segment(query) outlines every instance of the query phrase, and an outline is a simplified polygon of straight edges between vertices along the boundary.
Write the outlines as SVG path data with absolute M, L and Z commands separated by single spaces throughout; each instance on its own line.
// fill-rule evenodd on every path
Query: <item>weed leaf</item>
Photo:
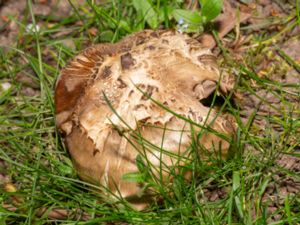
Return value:
M 151 4 L 146 0 L 133 0 L 133 5 L 137 12 L 141 12 L 142 14 L 142 15 L 147 23 L 152 29 L 156 29 L 158 26 L 158 16 Z
M 201 16 L 200 16 L 199 12 L 186 10 L 182 9 L 177 9 L 173 11 L 173 15 L 176 20 L 178 21 L 182 19 L 186 22 L 192 24 L 200 24 L 202 20 Z
M 199 0 L 199 1 L 201 5 L 201 16 L 204 24 L 212 20 L 220 14 L 222 7 L 222 0 Z

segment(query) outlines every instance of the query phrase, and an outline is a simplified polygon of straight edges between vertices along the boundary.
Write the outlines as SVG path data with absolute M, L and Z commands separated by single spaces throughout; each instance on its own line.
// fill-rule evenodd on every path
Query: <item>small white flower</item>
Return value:
M 182 25 L 184 22 L 184 21 L 181 17 L 178 21 L 178 25 Z
M 186 31 L 189 25 L 186 23 L 184 23 L 184 19 L 180 18 L 178 21 L 177 27 L 177 31 L 180 33 L 182 33 Z
M 31 23 L 27 25 L 26 28 L 26 32 L 29 33 L 36 33 L 40 31 L 40 29 L 39 25 L 35 24 L 37 25 L 35 25 Z
M 5 83 L 1 83 L 1 86 L 3 90 L 4 91 L 8 90 L 11 86 L 12 85 L 8 82 L 3 82 Z

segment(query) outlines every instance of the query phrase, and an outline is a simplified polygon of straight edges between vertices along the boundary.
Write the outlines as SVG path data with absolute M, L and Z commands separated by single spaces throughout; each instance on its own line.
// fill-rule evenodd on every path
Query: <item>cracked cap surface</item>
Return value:
M 63 134 L 66 144 L 80 177 L 85 180 L 104 186 L 114 193 L 119 193 L 138 209 L 144 208 L 149 201 L 146 195 L 140 195 L 142 184 L 126 181 L 122 179 L 123 174 L 137 172 L 136 158 L 140 153 L 147 158 L 154 168 L 162 167 L 165 183 L 171 179 L 167 169 L 172 165 L 188 163 L 191 158 L 189 151 L 192 137 L 190 124 L 157 104 L 155 100 L 180 116 L 191 119 L 200 125 L 194 128 L 197 132 L 204 131 L 199 141 L 200 145 L 210 151 L 214 150 L 218 145 L 223 156 L 227 154 L 230 143 L 219 136 L 203 130 L 200 126 L 209 127 L 228 138 L 232 137 L 235 129 L 234 122 L 221 115 L 217 115 L 217 111 L 201 104 L 200 100 L 206 98 L 215 90 L 220 79 L 220 74 L 215 58 L 209 49 L 203 48 L 199 42 L 185 35 L 176 33 L 172 31 L 155 31 L 145 30 L 127 37 L 115 44 L 99 44 L 86 49 L 79 54 L 62 70 L 57 82 L 55 92 L 56 114 L 56 125 Z M 230 89 L 230 85 L 221 82 L 221 89 L 224 93 Z

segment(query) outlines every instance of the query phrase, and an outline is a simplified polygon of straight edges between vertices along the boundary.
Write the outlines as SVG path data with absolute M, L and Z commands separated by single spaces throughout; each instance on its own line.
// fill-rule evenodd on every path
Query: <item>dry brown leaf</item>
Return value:
M 89 29 L 88 28 L 88 33 L 92 35 L 92 36 L 96 36 L 98 31 L 98 29 L 94 27 L 93 27 Z
M 250 18 L 251 14 L 243 12 L 242 11 L 238 12 L 237 9 L 233 8 L 229 2 L 230 1 L 224 1 L 223 12 L 223 13 L 218 16 L 214 21 L 215 24 L 218 25 L 218 37 L 221 39 L 228 33 L 239 23 L 245 22 L 248 18 Z M 199 38 L 205 47 L 212 48 L 216 47 L 216 42 L 212 34 L 205 33 L 204 35 L 203 35 Z

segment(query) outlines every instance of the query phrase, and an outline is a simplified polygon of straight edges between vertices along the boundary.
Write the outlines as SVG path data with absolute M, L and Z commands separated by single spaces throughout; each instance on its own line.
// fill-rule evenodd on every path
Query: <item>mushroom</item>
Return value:
M 160 31 L 145 30 L 127 37 L 115 44 L 100 44 L 87 48 L 75 57 L 61 72 L 56 84 L 55 94 L 56 116 L 56 125 L 63 135 L 65 143 L 80 177 L 84 180 L 106 188 L 112 193 L 127 200 L 138 209 L 144 208 L 149 202 L 148 193 L 141 194 L 142 184 L 122 179 L 124 175 L 138 172 L 136 158 L 140 155 L 146 159 L 157 176 L 162 172 L 164 182 L 170 182 L 171 178 L 167 168 L 177 165 L 184 165 L 192 160 L 192 154 L 189 154 L 192 139 L 196 138 L 201 146 L 211 152 L 218 150 L 225 156 L 230 146 L 230 138 L 234 136 L 235 124 L 215 109 L 203 105 L 199 102 L 214 92 L 220 79 L 220 73 L 214 56 L 196 40 L 184 34 L 180 34 L 170 30 Z M 224 93 L 228 91 L 228 86 L 221 84 L 221 89 Z M 191 131 L 193 127 L 194 133 L 203 133 L 195 138 Z M 189 123 L 186 119 L 191 119 L 195 123 Z

